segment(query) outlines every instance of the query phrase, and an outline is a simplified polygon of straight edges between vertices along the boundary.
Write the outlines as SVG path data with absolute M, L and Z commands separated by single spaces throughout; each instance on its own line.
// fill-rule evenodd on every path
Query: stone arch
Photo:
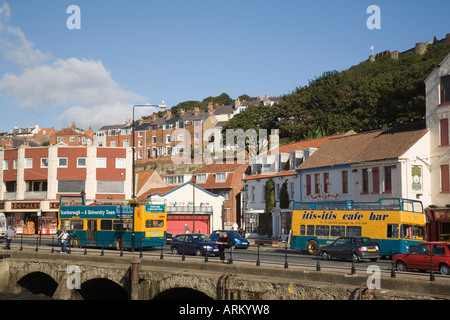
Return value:
M 53 279 L 52 277 L 47 274 L 40 271 L 35 271 L 25 275 L 18 280 L 16 284 L 20 286 L 22 292 L 24 290 L 36 295 L 43 295 L 49 297 L 53 297 L 54 294 L 58 286 L 58 282 Z
M 81 297 L 85 300 L 128 300 L 129 296 L 128 291 L 124 287 L 109 279 L 103 278 L 96 278 L 87 281 L 81 284 L 81 289 L 77 290 Z
M 179 300 L 186 299 L 187 296 L 189 300 L 213 300 L 213 299 L 204 293 L 200 291 L 189 288 L 179 287 L 175 288 L 174 288 L 166 290 L 162 292 L 161 292 L 154 297 L 153 300 Z
M 185 293 L 195 293 L 196 296 L 201 297 L 207 299 L 212 299 L 214 300 L 217 296 L 217 278 L 206 278 L 204 277 L 200 278 L 194 275 L 180 274 L 168 274 L 156 284 L 158 288 L 157 292 L 154 292 L 154 295 L 148 298 L 152 299 L 156 298 L 160 294 L 166 292 L 179 294 L 184 292 Z M 189 296 L 184 296 L 184 298 L 192 298 Z

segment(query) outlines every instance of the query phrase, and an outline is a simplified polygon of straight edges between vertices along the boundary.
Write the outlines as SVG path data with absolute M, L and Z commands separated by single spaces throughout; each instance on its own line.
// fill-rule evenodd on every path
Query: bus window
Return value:
M 314 235 L 314 225 L 308 225 L 307 228 L 307 235 L 310 236 Z
M 301 225 L 300 228 L 300 235 L 305 235 L 306 231 L 306 226 L 305 225 Z
M 83 230 L 84 221 L 81 219 L 72 219 L 70 222 L 70 229 L 73 230 Z
M 349 236 L 361 236 L 361 227 L 353 226 L 349 226 L 347 227 L 346 228 L 346 235 Z
M 128 227 L 128 225 L 127 220 L 114 220 L 113 225 L 113 230 L 116 231 L 126 231 Z
M 329 226 L 325 226 L 319 225 L 317 226 L 316 227 L 316 235 L 319 236 L 329 236 Z
M 387 238 L 398 238 L 398 234 L 399 226 L 398 224 L 388 224 L 387 227 Z
M 70 220 L 63 219 L 65 220 L 61 220 L 61 229 L 69 230 L 70 222 Z
M 108 231 L 112 230 L 112 220 L 101 220 L 100 227 L 101 230 L 110 230 Z
M 345 236 L 345 226 L 331 226 L 331 236 Z
M 423 238 L 424 234 L 424 227 L 415 225 L 403 224 L 402 223 L 400 230 L 400 238 L 411 239 Z
M 164 220 L 146 220 L 145 225 L 146 228 L 160 228 L 164 227 Z

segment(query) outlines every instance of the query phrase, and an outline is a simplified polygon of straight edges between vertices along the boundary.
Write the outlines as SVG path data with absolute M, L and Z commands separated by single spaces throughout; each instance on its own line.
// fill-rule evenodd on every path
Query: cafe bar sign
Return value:
M 40 202 L 12 202 L 11 205 L 11 209 L 14 210 L 35 210 L 33 209 L 39 210 L 40 208 Z

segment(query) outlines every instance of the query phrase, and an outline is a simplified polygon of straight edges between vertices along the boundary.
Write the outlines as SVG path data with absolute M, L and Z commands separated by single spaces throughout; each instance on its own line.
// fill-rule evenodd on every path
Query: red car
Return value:
M 440 271 L 441 274 L 446 275 L 450 275 L 450 243 L 442 242 L 427 242 L 416 245 L 410 252 L 405 254 L 395 254 L 394 261 L 397 271 L 405 271 L 408 269 L 431 270 L 431 257 L 433 264 L 433 271 Z M 430 250 L 431 246 L 433 255 L 430 255 Z

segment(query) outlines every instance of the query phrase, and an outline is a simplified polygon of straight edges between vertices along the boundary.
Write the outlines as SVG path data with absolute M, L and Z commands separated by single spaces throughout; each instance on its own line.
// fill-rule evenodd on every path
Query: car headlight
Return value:
M 235 238 L 234 239 L 235 243 L 240 244 L 241 242 L 239 239 Z
M 213 248 L 210 246 L 204 246 L 204 248 L 208 250 Z

